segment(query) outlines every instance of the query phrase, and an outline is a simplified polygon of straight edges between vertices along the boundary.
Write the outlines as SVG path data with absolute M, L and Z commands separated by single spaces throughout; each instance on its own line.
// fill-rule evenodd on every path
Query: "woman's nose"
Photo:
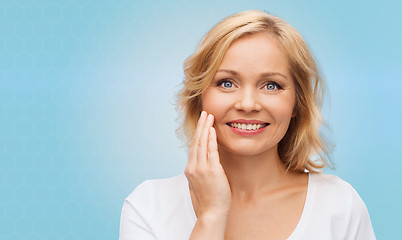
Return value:
M 254 91 L 250 89 L 244 89 L 244 90 L 240 92 L 237 98 L 235 106 L 235 109 L 239 111 L 251 112 L 256 111 L 260 111 L 261 109 L 261 105 L 259 102 L 258 98 L 258 94 Z

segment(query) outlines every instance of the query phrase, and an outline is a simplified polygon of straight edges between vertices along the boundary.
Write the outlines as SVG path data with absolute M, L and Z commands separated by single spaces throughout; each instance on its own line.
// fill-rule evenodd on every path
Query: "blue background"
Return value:
M 174 132 L 177 126 L 174 93 L 178 91 L 183 77 L 182 62 L 193 52 L 204 34 L 218 21 L 236 12 L 251 9 L 266 10 L 285 19 L 302 33 L 318 61 L 329 88 L 323 115 L 333 131 L 328 133 L 337 146 L 333 156 L 337 169 L 326 173 L 336 174 L 353 185 L 366 203 L 378 239 L 397 239 L 402 223 L 401 125 L 402 53 L 401 13 L 402 5 L 399 1 L 269 1 L 194 1 L 163 1 L 31 0 L 22 1 L 2 0 L 0 4 L 0 239 L 117 239 L 121 207 L 124 199 L 139 183 L 147 179 L 167 177 L 182 173 L 186 163 L 186 152 Z

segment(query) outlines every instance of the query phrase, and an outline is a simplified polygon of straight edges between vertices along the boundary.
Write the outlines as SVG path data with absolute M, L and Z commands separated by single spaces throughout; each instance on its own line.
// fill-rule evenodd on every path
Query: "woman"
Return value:
M 306 44 L 297 31 L 281 19 L 257 10 L 238 13 L 223 20 L 208 32 L 195 53 L 186 60 L 184 86 L 179 95 L 179 108 L 184 116 L 182 129 L 187 139 L 189 154 L 185 174 L 173 178 L 147 181 L 138 186 L 126 200 L 122 211 L 120 239 L 318 239 L 375 239 L 368 212 L 364 203 L 355 190 L 347 183 L 337 177 L 318 173 L 327 165 L 328 149 L 319 134 L 321 119 L 320 110 L 322 83 L 314 60 Z

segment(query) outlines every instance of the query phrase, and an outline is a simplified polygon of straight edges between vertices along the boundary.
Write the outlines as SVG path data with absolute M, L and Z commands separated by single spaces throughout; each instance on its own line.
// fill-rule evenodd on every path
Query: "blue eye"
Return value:
M 272 91 L 277 90 L 282 88 L 276 83 L 272 82 L 271 83 L 267 83 L 266 86 L 267 90 Z
M 268 84 L 267 85 L 267 89 L 270 90 L 275 90 L 276 86 L 274 84 L 270 83 Z
M 230 82 L 227 81 L 223 83 L 223 86 L 226 88 L 228 88 L 232 87 L 233 84 Z
M 233 83 L 232 82 L 228 80 L 223 79 L 221 80 L 217 83 L 217 86 L 222 86 L 224 88 L 229 88 L 233 87 Z

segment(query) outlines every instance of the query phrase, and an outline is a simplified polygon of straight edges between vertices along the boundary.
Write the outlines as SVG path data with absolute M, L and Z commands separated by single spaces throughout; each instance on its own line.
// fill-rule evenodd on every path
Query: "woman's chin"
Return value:
M 218 148 L 230 154 L 241 156 L 255 156 L 270 152 L 270 151 L 275 150 L 276 152 L 276 145 L 274 146 L 266 146 L 268 145 L 263 146 L 259 144 L 254 142 L 249 142 L 251 143 L 241 143 L 234 145 L 229 145 L 219 144 Z

